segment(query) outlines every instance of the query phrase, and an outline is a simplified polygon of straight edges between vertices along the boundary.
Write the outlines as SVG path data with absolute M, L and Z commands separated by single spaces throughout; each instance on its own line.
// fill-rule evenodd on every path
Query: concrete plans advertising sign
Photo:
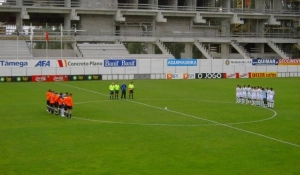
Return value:
M 79 60 L 76 59 L 72 60 L 57 60 L 57 67 L 99 67 L 103 65 L 103 64 L 102 60 L 93 60 L 77 59 Z
M 135 63 L 137 62 L 136 59 L 112 59 L 108 60 L 104 60 L 104 67 L 136 67 L 137 64 Z
M 197 59 L 167 59 L 167 66 L 197 66 L 197 61 L 198 63 Z
M 278 59 L 252 59 L 252 65 L 256 66 L 260 66 L 261 64 L 261 66 L 272 65 L 278 65 Z

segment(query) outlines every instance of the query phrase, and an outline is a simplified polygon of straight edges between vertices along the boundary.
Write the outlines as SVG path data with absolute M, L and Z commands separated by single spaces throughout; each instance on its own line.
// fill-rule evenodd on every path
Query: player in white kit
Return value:
M 251 95 L 252 89 L 250 86 L 251 85 L 248 85 L 247 90 L 246 104 L 251 104 L 251 99 L 252 99 Z
M 270 87 L 269 93 L 267 95 L 268 107 L 270 108 L 274 108 L 274 102 L 275 92 L 272 87 L 271 89 Z
M 256 105 L 257 95 L 256 97 L 257 91 L 257 90 L 255 86 L 253 86 L 251 94 L 252 96 L 252 105 Z
M 241 89 L 239 85 L 237 85 L 236 90 L 236 103 L 240 103 L 241 102 L 241 98 L 240 100 L 241 96 Z
M 257 105 L 259 106 L 263 106 L 263 96 L 262 87 L 259 87 L 258 85 L 257 94 L 257 101 L 258 101 Z
M 242 94 L 241 93 L 242 100 L 242 104 L 246 103 L 247 93 L 247 88 L 245 84 L 242 88 L 241 92 Z

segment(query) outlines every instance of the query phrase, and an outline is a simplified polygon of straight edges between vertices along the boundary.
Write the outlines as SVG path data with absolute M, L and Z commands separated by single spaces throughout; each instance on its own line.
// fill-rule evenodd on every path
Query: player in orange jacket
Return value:
M 71 118 L 72 118 L 72 114 L 73 104 L 72 94 L 71 94 L 66 98 L 65 102 L 66 108 L 67 109 L 66 113 L 66 117 Z
M 58 100 L 58 115 L 61 115 L 61 117 L 64 117 L 63 112 L 63 104 L 64 98 L 62 93 L 60 93 Z
M 55 94 L 53 90 L 52 93 L 50 97 L 50 111 L 53 115 L 54 114 L 55 104 Z
M 50 98 L 52 94 L 52 90 L 50 88 L 46 93 L 46 103 L 47 107 L 46 110 L 49 114 L 50 112 Z

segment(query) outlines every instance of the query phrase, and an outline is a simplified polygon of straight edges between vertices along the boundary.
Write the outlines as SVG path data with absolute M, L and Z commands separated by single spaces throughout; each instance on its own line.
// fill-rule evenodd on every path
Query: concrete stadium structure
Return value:
M 0 0 L 0 18 L 1 26 L 0 45 L 6 45 L 7 40 L 16 41 L 18 46 L 17 51 L 23 51 L 16 55 L 16 48 L 5 49 L 0 51 L 0 58 L 27 59 L 31 54 L 31 58 L 39 58 L 47 57 L 47 59 L 63 57 L 104 58 L 116 57 L 155 58 L 175 58 L 165 46 L 165 43 L 179 43 L 184 44 L 184 50 L 181 54 L 180 58 L 193 58 L 193 50 L 196 49 L 202 53 L 202 58 L 211 59 L 229 59 L 272 58 L 293 58 L 299 54 L 299 34 L 300 0 Z M 50 42 L 64 43 L 64 50 L 46 50 L 31 49 L 31 43 L 45 42 L 44 34 L 46 26 L 52 28 L 58 27 L 63 25 L 63 31 L 58 30 L 49 33 Z M 149 54 L 129 54 L 123 43 L 130 43 L 139 42 L 145 44 L 145 51 Z M 162 54 L 155 54 L 156 46 L 160 49 Z M 34 34 L 32 37 L 29 26 L 34 27 Z M 25 49 L 29 50 L 30 54 L 22 55 Z

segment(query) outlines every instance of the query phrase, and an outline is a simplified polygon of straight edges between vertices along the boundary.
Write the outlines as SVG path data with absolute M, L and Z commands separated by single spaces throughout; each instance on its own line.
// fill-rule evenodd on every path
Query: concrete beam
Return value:
M 193 19 L 194 22 L 197 23 L 206 23 L 206 20 L 204 19 L 203 18 L 200 14 L 201 13 L 197 13 L 195 17 Z
M 27 12 L 25 7 L 22 8 L 21 17 L 23 19 L 30 19 L 30 16 L 28 14 L 28 12 Z
M 126 21 L 125 17 L 123 17 L 123 15 L 120 10 L 117 10 L 116 14 L 115 15 L 115 21 L 120 21 L 118 22 L 125 21 Z
M 160 11 L 159 11 L 156 16 L 155 18 L 156 22 L 167 22 L 167 18 L 164 18 L 164 17 Z
M 78 20 L 76 21 L 80 20 L 80 16 L 77 16 L 77 14 L 74 8 L 73 10 L 72 8 L 70 18 L 72 20 Z
M 231 24 L 244 24 L 244 21 L 240 19 L 240 16 L 239 18 L 237 14 L 234 14 L 231 19 L 231 21 L 230 19 Z
M 280 25 L 281 23 L 279 20 L 278 22 L 276 18 L 274 18 L 274 15 L 270 15 L 270 17 L 267 22 L 268 22 L 269 25 Z

